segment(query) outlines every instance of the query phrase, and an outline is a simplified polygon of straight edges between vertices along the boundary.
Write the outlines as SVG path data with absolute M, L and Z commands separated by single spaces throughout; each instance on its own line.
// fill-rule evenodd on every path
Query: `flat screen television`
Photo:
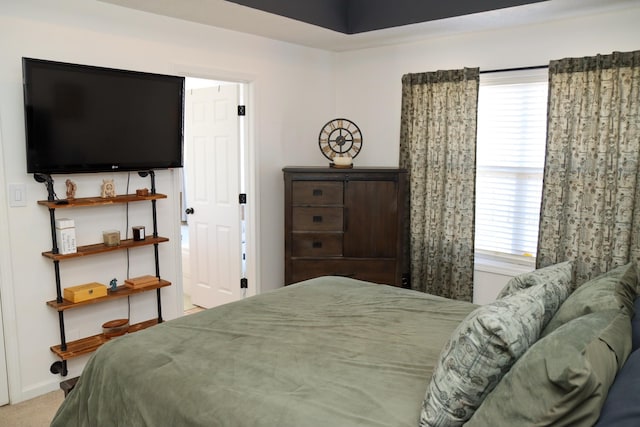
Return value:
M 57 174 L 118 171 L 139 171 L 180 167 L 183 165 L 184 77 L 130 71 L 28 58 L 22 58 L 26 138 L 27 173 Z

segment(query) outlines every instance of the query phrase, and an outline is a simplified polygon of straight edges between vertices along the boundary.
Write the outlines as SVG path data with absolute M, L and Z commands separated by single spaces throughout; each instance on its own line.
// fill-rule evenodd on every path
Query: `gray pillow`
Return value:
M 533 271 L 521 274 L 512 278 L 507 283 L 499 293 L 497 299 L 503 298 L 519 291 L 535 285 L 552 282 L 563 285 L 570 289 L 572 283 L 573 261 L 567 261 L 542 268 Z
M 423 427 L 432 426 L 436 427 L 459 426 L 468 420 L 487 394 L 491 391 L 513 364 L 537 339 L 545 324 L 545 306 L 543 302 L 548 291 L 547 286 L 535 286 L 476 309 L 458 326 L 443 349 L 427 389 L 422 408 L 419 425 Z
M 634 263 L 618 267 L 585 283 L 577 288 L 565 301 L 543 331 L 542 336 L 546 336 L 554 330 L 571 320 L 589 313 L 612 309 L 622 310 L 631 316 L 633 315 L 633 303 L 636 297 L 636 291 L 637 275 Z
M 535 343 L 514 365 L 510 371 L 486 398 L 465 427 L 509 426 L 590 426 L 595 423 L 617 372 L 629 353 L 631 345 L 630 320 L 627 314 L 618 310 L 609 310 L 590 314 L 565 324 L 549 335 Z

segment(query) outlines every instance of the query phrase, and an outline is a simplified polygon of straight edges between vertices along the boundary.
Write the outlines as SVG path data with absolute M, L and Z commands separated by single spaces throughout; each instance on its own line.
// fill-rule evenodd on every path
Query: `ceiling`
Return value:
M 419 0 L 177 0 L 97 0 L 103 2 L 216 27 L 265 37 L 310 47 L 337 52 L 376 47 L 474 31 L 490 30 L 513 26 L 534 24 L 638 6 L 638 0 Z
M 227 0 L 234 3 L 319 26 L 325 28 L 347 34 L 353 34 L 430 21 L 526 4 L 540 2 L 546 0 L 451 0 L 447 1 L 435 0 L 309 0 L 302 1 L 296 0 Z

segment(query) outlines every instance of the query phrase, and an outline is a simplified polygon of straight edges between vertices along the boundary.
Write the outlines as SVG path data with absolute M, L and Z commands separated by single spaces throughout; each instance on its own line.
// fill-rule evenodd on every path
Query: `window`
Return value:
M 477 253 L 486 254 L 536 257 L 546 137 L 548 76 L 547 69 L 530 70 L 481 74 L 480 79 L 478 110 L 475 247 Z

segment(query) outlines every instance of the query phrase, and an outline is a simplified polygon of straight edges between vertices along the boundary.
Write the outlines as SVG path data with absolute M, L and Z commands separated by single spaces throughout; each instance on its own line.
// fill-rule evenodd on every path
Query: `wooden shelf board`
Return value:
M 123 285 L 117 287 L 116 291 L 109 291 L 107 295 L 105 296 L 75 303 L 64 299 L 63 302 L 59 303 L 55 300 L 47 301 L 47 305 L 54 308 L 58 311 L 63 311 L 69 309 L 75 308 L 121 298 L 135 294 L 141 293 L 164 287 L 172 285 L 170 284 L 172 283 L 161 279 L 159 283 L 140 288 L 133 289 Z
M 157 193 L 155 194 L 149 194 L 146 196 L 139 196 L 135 194 L 118 195 L 110 198 L 93 197 L 66 199 L 67 203 L 61 204 L 56 201 L 41 200 L 37 203 L 52 209 L 60 209 L 78 207 L 102 206 L 112 204 L 118 204 L 150 200 L 166 199 L 167 195 Z
M 159 237 L 148 237 L 143 240 L 137 241 L 131 239 L 121 240 L 120 245 L 114 246 L 107 246 L 102 243 L 80 246 L 77 248 L 77 252 L 69 254 L 55 254 L 51 251 L 43 252 L 42 255 L 53 260 L 62 260 L 96 254 L 122 250 L 165 242 L 169 241 L 169 238 L 157 236 Z
M 66 360 L 94 352 L 98 348 L 105 343 L 109 341 L 103 334 L 99 334 L 67 343 L 67 349 L 63 352 L 60 345 L 51 347 L 51 351 L 63 360 Z M 136 332 L 158 324 L 158 319 L 154 318 L 143 322 L 132 325 L 128 328 L 128 333 Z

